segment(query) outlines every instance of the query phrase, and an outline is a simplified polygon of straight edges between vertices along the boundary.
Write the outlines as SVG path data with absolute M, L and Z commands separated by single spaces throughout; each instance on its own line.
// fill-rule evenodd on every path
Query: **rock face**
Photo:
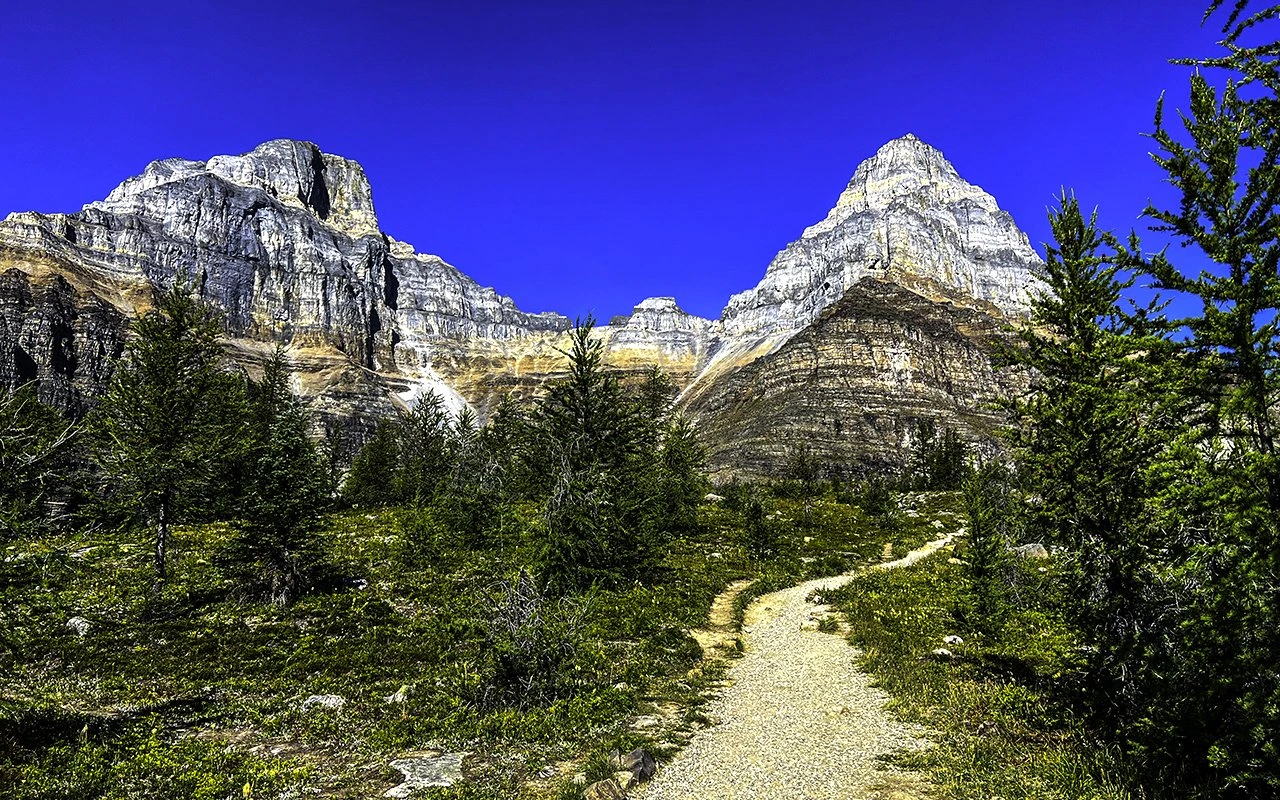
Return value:
M 963 180 L 941 153 L 910 134 L 885 144 L 874 156 L 860 165 L 827 218 L 808 229 L 776 256 L 756 288 L 732 296 L 722 315 L 723 333 L 729 339 L 792 333 L 808 324 L 859 280 L 867 276 L 910 283 L 922 278 L 963 295 L 989 302 L 1005 313 L 1020 314 L 1028 310 L 1033 266 L 1040 262 L 1026 237 L 990 195 Z
M 252 371 L 279 340 L 288 343 L 303 390 L 320 417 L 363 436 L 376 421 L 433 390 L 457 410 L 469 404 L 484 416 L 503 395 L 529 396 L 563 373 L 568 317 L 554 313 L 528 313 L 434 255 L 424 254 L 380 231 L 368 180 L 359 164 L 304 142 L 277 139 L 239 156 L 161 160 L 74 214 L 14 213 L 0 223 L 0 387 L 39 379 L 41 398 L 79 414 L 93 404 L 123 346 L 129 317 L 148 306 L 153 289 L 185 278 L 224 310 L 228 352 Z M 830 214 L 777 255 L 757 288 L 734 295 L 717 322 L 686 314 L 672 298 L 649 298 L 599 330 L 611 366 L 637 372 L 657 363 L 683 391 L 681 403 L 707 436 L 717 468 L 755 473 L 775 470 L 787 436 L 817 437 L 833 458 L 881 458 L 884 448 L 899 447 L 908 422 L 924 414 L 960 426 L 974 439 L 992 422 L 976 409 L 999 388 L 980 340 L 1004 318 L 1025 312 L 1036 258 L 1025 237 L 988 194 L 962 180 L 939 152 L 909 135 L 886 145 L 858 169 Z
M 954 303 L 936 302 L 892 282 L 865 277 L 807 327 L 776 350 L 685 393 L 685 411 L 699 422 L 699 432 L 708 446 L 710 463 L 722 477 L 780 474 L 796 444 L 808 443 L 814 458 L 832 472 L 859 473 L 899 467 L 907 460 L 916 423 L 925 419 L 954 429 L 979 446 L 997 430 L 1001 419 L 988 405 L 1018 388 L 1021 378 L 992 368 L 993 347 L 1006 336 L 999 316 Z

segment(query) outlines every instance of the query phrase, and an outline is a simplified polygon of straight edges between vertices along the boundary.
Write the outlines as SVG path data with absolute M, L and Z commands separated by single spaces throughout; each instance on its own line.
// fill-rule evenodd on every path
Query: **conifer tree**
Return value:
M 242 390 L 238 380 L 220 369 L 222 351 L 218 341 L 221 330 L 218 314 L 196 296 L 195 292 L 180 275 L 171 289 L 156 294 L 154 307 L 137 318 L 131 326 L 131 337 L 92 422 L 97 435 L 96 459 L 126 504 L 150 523 L 157 581 L 167 578 L 167 554 L 171 529 L 193 500 L 223 473 L 225 462 L 241 440 L 241 419 L 235 412 Z
M 323 460 L 308 436 L 306 413 L 290 387 L 291 371 L 283 345 L 278 345 L 259 382 L 252 387 L 250 424 L 249 493 L 244 502 L 238 534 L 230 551 L 231 567 L 249 586 L 258 587 L 273 605 L 289 605 L 308 588 L 313 570 L 321 559 L 321 546 L 315 531 L 316 522 L 326 503 L 326 479 Z
M 362 508 L 373 508 L 393 504 L 397 499 L 393 488 L 399 460 L 399 445 L 394 423 L 388 420 L 381 420 L 377 425 L 372 436 L 358 452 L 343 483 L 342 498 L 345 503 Z

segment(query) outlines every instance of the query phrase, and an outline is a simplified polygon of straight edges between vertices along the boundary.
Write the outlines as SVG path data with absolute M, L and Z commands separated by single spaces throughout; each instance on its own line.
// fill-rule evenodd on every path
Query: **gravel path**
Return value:
M 633 796 L 647 800 L 868 800 L 875 798 L 913 798 L 912 781 L 894 780 L 890 789 L 878 757 L 902 750 L 926 747 L 919 729 L 899 722 L 883 709 L 888 696 L 855 666 L 856 653 L 843 636 L 811 630 L 814 613 L 826 610 L 805 600 L 813 591 L 841 586 L 854 578 L 854 573 L 816 580 L 761 597 L 748 608 L 744 630 L 747 652 L 730 670 L 731 683 L 706 711 L 717 724 L 696 734 L 688 746 Z M 882 569 L 909 565 L 949 543 L 949 536 L 931 543 L 899 560 L 877 566 Z

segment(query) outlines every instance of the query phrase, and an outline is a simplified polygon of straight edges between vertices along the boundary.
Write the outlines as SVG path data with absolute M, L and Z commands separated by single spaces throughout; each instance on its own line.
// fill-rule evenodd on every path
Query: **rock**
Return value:
M 953 653 L 949 650 L 945 648 L 938 648 L 931 651 L 931 655 L 938 659 L 949 660 L 953 659 Z
M 945 527 L 944 523 L 940 520 L 933 520 L 931 524 L 935 529 L 941 529 Z
M 967 562 L 955 557 L 951 557 L 946 561 L 950 564 L 959 565 L 966 565 Z
M 571 780 L 573 785 L 581 786 L 585 786 L 587 781 L 586 773 L 580 772 L 574 774 Z
M 69 619 L 66 624 L 66 628 L 71 631 L 77 636 L 82 637 L 86 635 L 90 630 L 92 626 L 88 620 L 80 616 L 76 616 Z
M 313 695 L 306 698 L 302 703 L 300 707 L 303 712 L 308 711 L 314 708 L 318 708 L 337 711 L 346 705 L 346 699 L 337 695 L 329 695 Z
M 625 792 L 637 783 L 636 779 L 632 773 L 624 770 L 613 773 L 613 779 L 618 785 L 621 790 Z
M 1046 559 L 1050 557 L 1049 552 L 1042 543 L 1031 543 L 1013 547 L 1012 551 L 1018 558 L 1037 559 Z
M 1027 313 L 1035 268 L 1040 262 L 1027 237 L 989 194 L 963 180 L 942 153 L 910 134 L 889 142 L 859 166 L 827 218 L 811 227 L 774 258 L 759 286 L 731 297 L 722 317 L 726 337 L 760 337 L 793 332 L 806 326 L 857 282 L 865 278 L 911 278 L 927 281 L 1017 314 Z
M 638 748 L 624 755 L 615 750 L 611 755 L 609 764 L 619 771 L 625 771 L 634 776 L 637 782 L 642 782 L 650 780 L 656 772 L 657 766 L 656 761 L 644 748 Z
M 615 779 L 610 778 L 590 785 L 583 791 L 583 800 L 624 800 L 625 792 Z
M 463 780 L 462 763 L 468 752 L 457 752 L 437 755 L 408 755 L 390 762 L 390 766 L 403 774 L 405 781 L 383 793 L 385 797 L 398 798 L 410 797 L 416 790 L 437 787 L 450 787 Z
M 958 635 L 946 635 L 943 640 L 944 643 L 950 645 L 959 645 L 964 643 L 964 640 Z
M 703 497 L 704 502 L 713 503 L 717 503 L 722 502 L 724 498 L 717 494 L 712 493 L 708 493 Z

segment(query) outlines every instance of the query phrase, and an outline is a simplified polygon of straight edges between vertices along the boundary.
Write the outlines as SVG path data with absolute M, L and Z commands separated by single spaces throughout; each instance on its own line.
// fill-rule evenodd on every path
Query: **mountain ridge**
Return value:
M 0 269 L 16 269 L 30 276 L 61 273 L 88 302 L 104 301 L 124 314 L 145 306 L 148 291 L 185 275 L 225 312 L 228 335 L 240 357 L 253 362 L 256 343 L 285 341 L 298 353 L 303 384 L 314 404 L 336 421 L 345 415 L 384 416 L 431 389 L 485 414 L 506 391 L 525 397 L 558 373 L 569 318 L 555 312 L 530 313 L 442 259 L 391 237 L 379 228 L 371 186 L 360 164 L 300 140 L 271 140 L 240 156 L 157 160 L 75 214 L 12 213 L 0 223 Z M 690 399 L 759 358 L 771 356 L 865 278 L 890 280 L 951 303 L 966 303 L 1012 319 L 1023 313 L 1038 259 L 1021 232 L 988 194 L 963 180 L 940 152 L 910 135 L 893 140 L 860 164 L 829 214 L 780 251 L 755 287 L 731 296 L 717 321 L 685 313 L 673 298 L 646 298 L 599 330 L 611 365 L 629 371 L 656 362 Z M 100 347 L 71 360 L 54 358 L 58 345 L 39 332 L 54 329 L 33 322 L 33 300 L 0 299 L 9 359 L 0 351 L 0 383 L 15 384 L 36 362 L 41 379 L 93 360 Z M 62 383 L 80 387 L 81 399 L 60 400 L 71 407 L 91 406 L 95 388 L 70 373 Z M 59 309 L 80 302 L 58 286 Z M 66 319 L 58 330 L 76 330 Z

